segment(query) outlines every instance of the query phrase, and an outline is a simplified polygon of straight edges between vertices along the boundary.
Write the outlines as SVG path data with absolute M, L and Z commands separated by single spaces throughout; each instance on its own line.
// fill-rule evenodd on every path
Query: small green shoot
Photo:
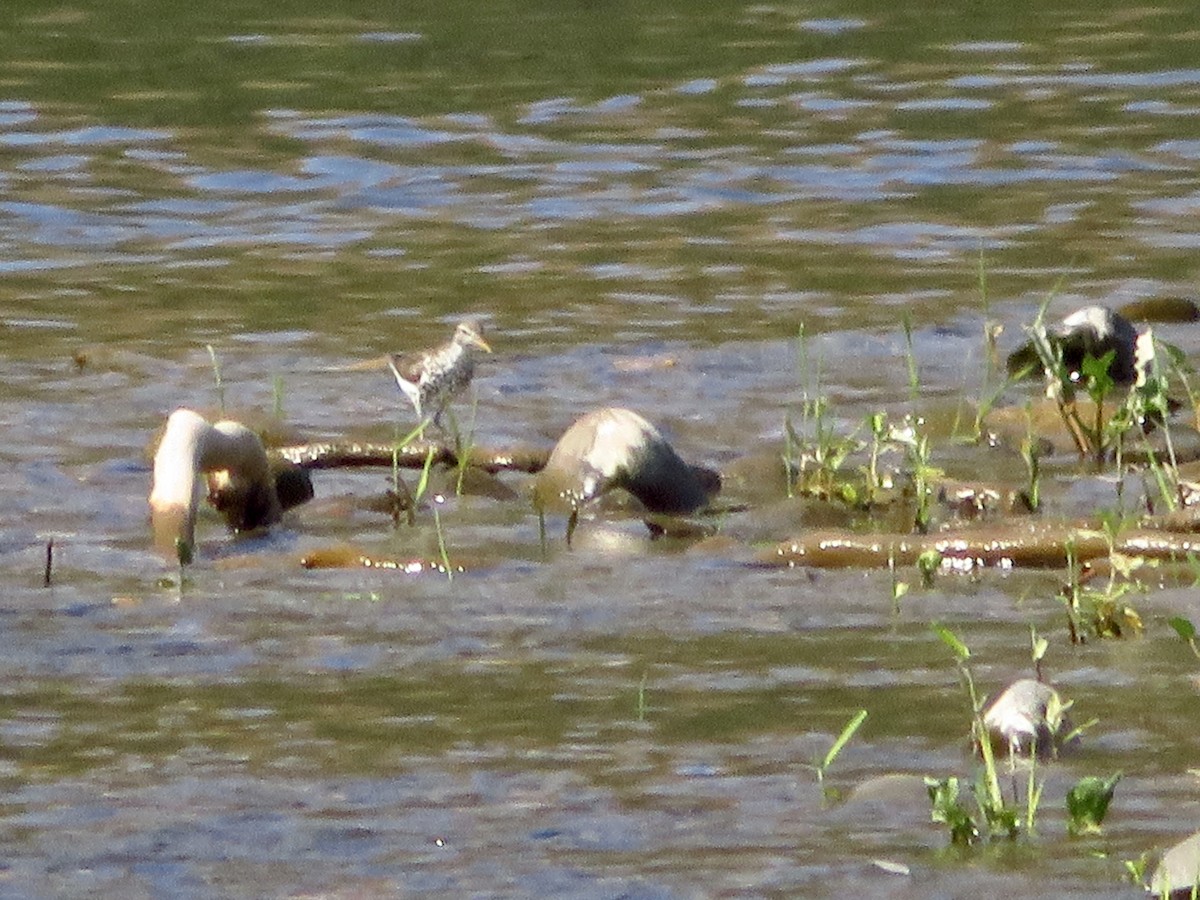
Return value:
M 1062 591 L 1066 606 L 1069 636 L 1073 644 L 1085 643 L 1089 635 L 1099 638 L 1119 638 L 1141 633 L 1144 627 L 1138 612 L 1124 598 L 1138 587 L 1132 577 L 1136 571 L 1150 563 L 1142 557 L 1126 555 L 1117 551 L 1121 531 L 1126 521 L 1117 513 L 1106 511 L 1099 514 L 1103 535 L 1108 548 L 1109 575 L 1102 587 L 1084 586 L 1083 567 L 1078 561 L 1075 542 L 1069 539 L 1065 544 L 1068 580 Z
M 272 384 L 273 414 L 276 420 L 282 421 L 284 416 L 284 381 L 281 375 L 277 374 L 272 377 Z
M 440 498 L 434 498 L 433 511 L 435 530 L 441 563 L 449 581 L 453 581 L 453 570 L 448 556 L 444 533 L 441 522 L 439 508 Z M 437 448 L 429 446 L 413 498 L 413 506 L 419 505 L 428 491 L 431 471 Z
M 934 496 L 933 483 L 945 473 L 930 464 L 931 455 L 929 437 L 924 431 L 924 420 L 910 416 L 905 417 L 904 426 L 892 428 L 889 435 L 892 441 L 903 447 L 911 474 L 914 492 L 914 531 L 923 534 L 927 533 L 932 519 L 931 513 Z
M 1167 621 L 1170 626 L 1183 641 L 1187 643 L 1194 655 L 1200 658 L 1200 647 L 1197 643 L 1197 629 L 1190 619 L 1182 616 L 1174 616 Z
M 395 439 L 392 446 L 391 485 L 390 499 L 393 523 L 394 528 L 399 528 L 401 512 L 406 512 L 408 527 L 414 527 L 416 522 L 416 512 L 417 502 L 400 473 L 399 455 L 403 445 L 400 439 L 399 425 L 395 425 Z
M 899 579 L 897 572 L 894 550 L 888 557 L 888 566 L 891 585 L 891 592 L 893 608 L 893 614 L 898 614 L 900 611 L 900 601 L 910 590 L 910 584 Z
M 910 312 L 906 310 L 902 318 L 902 325 L 905 338 L 907 375 L 908 379 L 910 400 L 914 402 L 920 397 L 920 385 L 919 370 L 914 347 L 912 318 Z
M 1040 462 L 1042 450 L 1041 442 L 1033 429 L 1031 405 L 1026 403 L 1026 433 L 1021 443 L 1020 454 L 1025 465 L 1028 476 L 1028 484 L 1026 490 L 1026 501 L 1031 512 L 1037 512 L 1041 506 L 1040 499 Z
M 931 589 L 934 585 L 934 580 L 941 567 L 943 556 L 939 551 L 930 547 L 917 556 L 916 565 L 921 577 L 922 586 L 926 589 Z
M 423 499 L 428 489 L 432 465 L 435 455 L 435 448 L 431 446 L 428 450 L 426 456 L 418 481 L 414 496 L 415 502 L 419 504 Z
M 1024 828 L 1027 835 L 1034 834 L 1037 811 L 1040 806 L 1042 794 L 1045 784 L 1044 780 L 1039 781 L 1036 777 L 1037 756 L 1035 752 L 1030 758 L 1030 766 L 1026 783 L 1025 814 Z
M 434 500 L 433 511 L 435 529 L 440 559 L 448 581 L 453 581 L 454 573 L 448 555 L 445 537 L 441 522 L 437 499 Z
M 888 438 L 889 430 L 886 413 L 878 411 L 869 415 L 866 420 L 871 436 L 866 473 L 866 486 L 864 500 L 865 506 L 870 506 L 876 503 L 883 486 L 879 468 L 879 458 Z
M 1039 635 L 1035 627 L 1031 625 L 1030 628 L 1031 650 L 1031 657 L 1038 682 L 1043 680 L 1042 666 L 1042 662 L 1049 647 L 1049 641 L 1045 638 Z
M 207 344 L 206 346 L 210 359 L 216 387 L 219 413 L 223 419 L 225 415 L 225 394 L 220 363 L 218 356 L 212 344 Z
M 793 499 L 795 495 L 795 480 L 793 476 L 793 461 L 797 456 L 798 437 L 791 419 L 790 412 L 786 412 L 784 420 L 784 444 L 783 459 L 785 478 L 785 490 L 787 499 Z
M 823 797 L 827 800 L 831 799 L 831 791 L 825 787 L 825 774 L 844 748 L 867 718 L 868 714 L 867 710 L 861 708 L 846 724 L 822 760 L 814 766 L 816 772 L 818 784 L 821 788 Z
M 1149 868 L 1155 854 L 1151 851 L 1145 851 L 1138 858 L 1122 860 L 1127 875 L 1130 882 L 1149 891 Z

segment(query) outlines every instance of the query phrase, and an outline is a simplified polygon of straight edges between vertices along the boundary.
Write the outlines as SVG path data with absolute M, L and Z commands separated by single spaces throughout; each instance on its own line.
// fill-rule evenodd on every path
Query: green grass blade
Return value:
M 826 769 L 831 765 L 868 716 L 868 710 L 860 709 L 846 725 L 824 758 L 820 768 Z

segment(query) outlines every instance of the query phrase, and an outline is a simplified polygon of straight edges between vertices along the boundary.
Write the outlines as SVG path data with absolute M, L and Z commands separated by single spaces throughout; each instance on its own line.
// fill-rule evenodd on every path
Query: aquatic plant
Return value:
M 1123 775 L 1119 772 L 1107 778 L 1088 776 L 1080 779 L 1067 793 L 1066 802 L 1068 814 L 1068 831 L 1072 836 L 1101 833 L 1102 824 L 1111 803 L 1116 785 Z
M 909 398 L 913 403 L 919 398 L 921 393 L 920 386 L 919 369 L 915 352 L 913 338 L 913 331 L 911 314 L 906 310 L 902 317 L 902 326 L 905 338 L 905 357 L 909 389 Z
M 923 587 L 930 590 L 933 586 L 936 574 L 940 571 L 943 558 L 942 553 L 935 548 L 928 548 L 919 554 L 916 561 L 916 566 L 920 575 Z
M 850 456 L 862 450 L 864 446 L 857 438 L 857 429 L 846 435 L 840 435 L 830 420 L 830 400 L 820 392 L 820 362 L 812 362 L 804 325 L 800 325 L 796 340 L 796 370 L 802 386 L 802 397 L 799 429 L 795 423 L 790 410 L 784 415 L 784 439 L 783 462 L 786 474 L 786 493 L 789 498 L 798 495 L 839 500 L 854 506 L 862 494 L 853 481 L 843 475 L 842 468 Z
M 272 379 L 272 407 L 273 415 L 276 420 L 282 420 L 284 416 L 284 381 L 281 375 L 275 374 Z
M 1194 655 L 1200 658 L 1200 647 L 1197 643 L 1197 629 L 1190 619 L 1183 616 L 1175 616 L 1168 619 L 1168 624 L 1185 643 L 1187 643 Z
M 930 438 L 924 427 L 924 420 L 908 414 L 902 427 L 890 429 L 889 439 L 904 449 L 905 455 L 913 492 L 913 530 L 920 534 L 927 534 L 931 524 L 934 495 L 933 485 L 936 480 L 944 476 L 944 472 L 930 463 L 931 451 Z
M 391 487 L 388 494 L 388 500 L 394 529 L 399 527 L 401 514 L 406 513 L 409 527 L 415 526 L 415 516 L 417 503 L 403 478 L 400 474 L 400 452 L 403 446 L 399 433 L 399 425 L 395 426 L 396 439 L 392 445 L 391 462 Z
M 1031 512 L 1037 512 L 1041 505 L 1041 472 L 1040 463 L 1042 450 L 1040 437 L 1034 433 L 1029 405 L 1026 403 L 1026 436 L 1021 440 L 1020 454 L 1026 468 L 1028 479 L 1025 495 L 1026 502 Z
M 973 740 L 980 748 L 984 765 L 977 782 L 968 790 L 981 817 L 976 819 L 961 798 L 961 781 L 956 777 L 940 779 L 926 778 L 932 809 L 933 820 L 947 825 L 950 829 L 952 844 L 973 844 L 983 835 L 990 839 L 998 836 L 1015 837 L 1017 830 L 1017 810 L 1006 803 L 1001 791 L 995 758 L 982 716 L 983 699 L 977 692 L 969 662 L 970 650 L 949 628 L 935 623 L 933 627 L 936 634 L 952 652 L 971 707 Z
M 813 766 L 823 798 L 827 801 L 837 798 L 835 792 L 825 786 L 825 776 L 829 768 L 869 715 L 866 709 L 859 709 L 847 722 L 830 748 L 819 762 L 815 762 Z
M 1038 633 L 1035 627 L 1031 625 L 1030 630 L 1031 652 L 1031 659 L 1034 669 L 1036 677 L 1039 682 L 1043 680 L 1042 666 L 1042 662 L 1049 647 L 1049 641 Z
M 1125 554 L 1117 549 L 1125 520 L 1118 512 L 1107 511 L 1100 514 L 1101 531 L 1107 550 L 1108 576 L 1099 588 L 1091 586 L 1091 578 L 1084 579 L 1084 568 L 1078 558 L 1074 540 L 1067 541 L 1067 581 L 1061 593 L 1066 607 L 1068 628 L 1071 642 L 1075 644 L 1084 643 L 1089 635 L 1099 638 L 1116 638 L 1141 634 L 1143 623 L 1135 608 L 1125 602 L 1125 597 L 1141 587 L 1134 576 L 1137 571 L 1153 563 L 1144 557 Z
M 880 457 L 888 439 L 889 431 L 886 413 L 878 411 L 867 416 L 866 423 L 871 436 L 868 452 L 868 462 L 864 472 L 865 480 L 864 503 L 868 506 L 874 505 L 877 501 L 880 493 L 884 486 L 879 467 Z
M 994 377 L 999 369 L 998 362 L 999 356 L 998 345 L 999 337 L 1003 330 L 1001 324 L 991 319 L 987 283 L 987 273 L 984 255 L 981 248 L 977 273 L 982 309 L 982 330 L 984 365 L 980 381 L 979 393 L 970 440 L 974 442 L 980 441 L 984 432 L 984 422 L 1003 393 L 1011 386 L 1013 379 L 1005 375 L 997 384 Z M 958 434 L 957 419 L 952 433 Z
M 217 396 L 218 404 L 218 409 L 222 419 L 225 415 L 225 394 L 220 362 L 217 354 L 212 344 L 207 344 L 206 347 L 210 360 L 213 373 Z
M 441 562 L 448 581 L 453 581 L 453 570 L 449 560 L 445 538 L 440 516 L 439 506 L 442 501 L 441 497 L 434 497 L 432 508 L 437 543 Z M 413 505 L 418 507 L 428 491 L 430 476 L 436 452 L 432 445 L 428 450 L 424 464 L 415 490 L 413 494 Z
M 435 498 L 435 503 L 433 507 L 433 513 L 436 537 L 440 560 L 448 581 L 453 581 L 454 573 L 449 559 L 445 537 L 441 521 L 439 507 L 442 498 Z
M 893 614 L 898 614 L 900 610 L 900 600 L 907 595 L 911 587 L 908 582 L 900 580 L 896 565 L 895 553 L 891 552 L 888 557 L 887 564 L 890 579 Z
M 478 397 L 473 383 L 471 389 L 470 416 L 465 441 L 452 410 L 449 411 L 457 465 L 457 475 L 455 485 L 455 492 L 457 496 L 462 496 L 463 488 L 463 481 L 470 464 L 472 453 L 475 447 Z
M 826 397 L 817 397 L 803 401 L 801 431 L 812 436 L 806 439 L 796 429 L 789 414 L 785 416 L 785 465 L 788 471 L 787 490 L 789 497 L 797 495 L 840 500 L 852 506 L 858 503 L 861 493 L 852 480 L 843 474 L 843 467 L 849 457 L 864 448 L 854 432 L 848 435 L 839 435 L 828 418 L 829 403 Z

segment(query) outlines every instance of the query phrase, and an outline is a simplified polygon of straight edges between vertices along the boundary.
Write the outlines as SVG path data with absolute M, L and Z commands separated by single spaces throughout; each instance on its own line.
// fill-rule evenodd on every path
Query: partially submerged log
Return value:
M 343 441 L 320 442 L 276 448 L 269 453 L 305 469 L 388 467 L 396 466 L 403 469 L 422 469 L 432 454 L 431 464 L 454 467 L 460 464 L 459 452 L 447 444 L 421 440 L 398 446 L 380 443 Z M 541 471 L 550 455 L 548 450 L 529 447 L 498 449 L 473 447 L 467 452 L 466 465 L 494 474 L 509 471 L 531 474 Z
M 780 543 L 756 557 L 759 564 L 784 567 L 871 568 L 914 565 L 922 554 L 932 551 L 939 554 L 945 567 L 966 570 L 985 567 L 1062 568 L 1073 558 L 1078 564 L 1107 557 L 1113 552 L 1152 559 L 1186 560 L 1189 554 L 1200 553 L 1200 538 L 1168 531 L 1145 528 L 1121 533 L 1111 544 L 1104 532 L 1075 522 L 1033 522 L 1026 520 L 959 529 L 936 535 L 860 534 L 847 531 L 814 532 Z

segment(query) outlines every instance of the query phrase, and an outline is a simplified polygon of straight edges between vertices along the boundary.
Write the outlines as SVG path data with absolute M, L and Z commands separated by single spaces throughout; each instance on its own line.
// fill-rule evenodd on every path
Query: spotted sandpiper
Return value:
M 441 429 L 440 417 L 448 403 L 469 384 L 474 374 L 477 349 L 492 353 L 491 348 L 482 336 L 480 323 L 474 319 L 465 319 L 458 324 L 451 339 L 438 347 L 409 354 L 390 355 L 388 362 L 398 385 L 413 405 L 419 419 L 423 421 L 426 414 L 432 413 L 432 422 Z

